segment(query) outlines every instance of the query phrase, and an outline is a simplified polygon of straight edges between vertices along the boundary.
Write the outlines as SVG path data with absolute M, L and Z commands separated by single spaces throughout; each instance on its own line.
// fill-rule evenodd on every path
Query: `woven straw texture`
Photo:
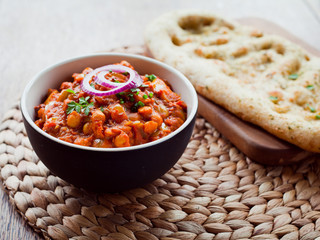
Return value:
M 320 239 L 320 177 L 319 156 L 313 156 L 297 164 L 288 166 L 268 167 L 253 162 L 241 153 L 203 118 L 198 117 L 192 137 L 184 154 L 175 166 L 161 178 L 146 186 L 116 194 L 95 194 L 76 188 L 51 173 L 35 154 L 26 135 L 19 106 L 17 103 L 6 114 L 0 126 L 0 177 L 13 205 L 35 231 L 40 232 L 47 239 L 76 239 L 127 240 L 131 239 L 144 240 L 171 240 L 180 239 L 184 240 L 237 239 L 316 239 Z M 123 47 L 113 51 L 146 54 L 144 47 Z
M 93 194 L 77 188 L 53 175 L 36 156 L 32 149 L 25 132 L 18 104 L 5 114 L 0 129 L 0 157 L 1 179 L 12 203 L 32 228 L 48 239 L 113 239 L 117 240 L 140 239 L 147 240 L 160 239 L 164 240 L 183 239 L 224 239 L 320 239 L 320 184 L 317 157 L 312 157 L 298 164 L 290 166 L 268 167 L 252 162 L 235 148 L 208 123 L 201 116 L 197 120 L 193 135 L 185 152 L 176 165 L 161 178 L 146 186 L 117 194 Z

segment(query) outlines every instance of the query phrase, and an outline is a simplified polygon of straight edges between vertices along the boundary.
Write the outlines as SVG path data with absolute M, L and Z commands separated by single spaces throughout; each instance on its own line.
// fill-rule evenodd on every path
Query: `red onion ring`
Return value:
M 101 67 L 97 68 L 85 76 L 81 84 L 81 89 L 85 92 L 90 95 L 101 96 L 106 96 L 115 94 L 129 89 L 139 87 L 143 82 L 139 74 L 131 68 L 120 65 L 108 65 Z M 108 72 L 106 71 L 111 71 L 123 73 L 124 72 L 129 72 L 129 79 L 127 82 L 121 83 L 112 82 L 105 79 L 104 75 Z M 97 90 L 91 86 L 89 82 L 95 74 L 96 76 L 92 79 L 98 84 L 112 89 L 111 90 L 103 91 Z

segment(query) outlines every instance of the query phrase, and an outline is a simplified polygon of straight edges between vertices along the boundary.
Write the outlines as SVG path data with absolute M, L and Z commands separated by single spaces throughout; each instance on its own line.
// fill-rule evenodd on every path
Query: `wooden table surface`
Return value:
M 1 83 L 0 94 L 0 119 L 20 97 L 24 87 L 31 78 L 39 71 L 45 67 L 58 61 L 75 56 L 106 50 L 127 45 L 143 45 L 143 32 L 146 25 L 150 20 L 165 12 L 180 9 L 206 9 L 228 18 L 235 19 L 247 17 L 256 17 L 272 21 L 302 39 L 315 48 L 320 50 L 320 0 L 279 0 L 275 1 L 265 0 L 256 1 L 252 0 L 163 0 L 159 1 L 143 0 L 110 0 L 106 1 L 100 0 L 87 1 L 83 0 L 57 0 L 53 1 L 33 0 L 0 0 L 0 79 Z M 42 239 L 42 237 L 33 231 L 10 203 L 6 192 L 0 187 L 0 239 Z

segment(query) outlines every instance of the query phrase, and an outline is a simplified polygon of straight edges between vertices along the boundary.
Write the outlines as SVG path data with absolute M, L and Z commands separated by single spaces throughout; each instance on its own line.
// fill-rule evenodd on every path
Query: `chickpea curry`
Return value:
M 181 126 L 186 119 L 187 107 L 178 94 L 174 92 L 164 80 L 153 74 L 139 75 L 128 62 L 123 61 L 108 68 L 93 69 L 89 68 L 84 69 L 82 73 L 74 73 L 72 82 L 63 82 L 59 89 L 49 89 L 47 99 L 41 104 L 35 107 L 37 118 L 35 124 L 49 134 L 64 141 L 85 146 L 105 148 L 114 148 L 134 146 L 157 140 L 171 133 Z

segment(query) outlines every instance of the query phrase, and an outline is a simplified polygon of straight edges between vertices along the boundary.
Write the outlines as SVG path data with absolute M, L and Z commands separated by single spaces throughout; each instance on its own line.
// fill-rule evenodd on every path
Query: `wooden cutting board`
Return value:
M 198 113 L 202 116 L 209 122 L 234 145 L 242 152 L 251 159 L 262 164 L 273 165 L 283 165 L 297 162 L 313 154 L 297 147 L 272 135 L 261 128 L 250 123 L 243 121 L 231 113 L 198 94 L 199 106 Z M 242 24 L 253 26 L 264 31 L 266 33 L 273 33 L 284 37 L 302 46 L 311 53 L 320 57 L 320 51 L 314 48 L 273 22 L 257 18 L 242 18 L 237 20 Z M 143 47 L 126 47 L 119 49 L 115 49 L 112 51 L 122 51 L 146 55 L 152 57 L 150 53 Z

